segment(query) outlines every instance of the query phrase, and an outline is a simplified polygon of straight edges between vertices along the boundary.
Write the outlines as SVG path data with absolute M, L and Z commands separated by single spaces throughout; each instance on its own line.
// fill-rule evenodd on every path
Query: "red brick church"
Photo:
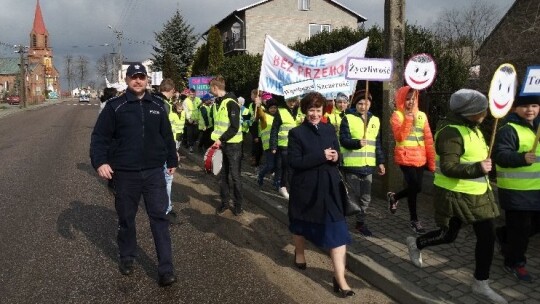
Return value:
M 53 63 L 53 52 L 50 43 L 49 34 L 46 28 L 39 2 L 39 0 L 37 0 L 33 25 L 30 35 L 30 41 L 26 56 L 27 58 L 27 66 L 25 75 L 26 99 L 28 104 L 41 103 L 47 98 L 58 96 L 60 92 L 60 81 L 59 74 Z M 0 83 L 1 89 L 11 94 L 17 93 L 22 96 L 18 83 L 20 72 L 19 66 L 20 62 L 20 58 L 0 58 Z

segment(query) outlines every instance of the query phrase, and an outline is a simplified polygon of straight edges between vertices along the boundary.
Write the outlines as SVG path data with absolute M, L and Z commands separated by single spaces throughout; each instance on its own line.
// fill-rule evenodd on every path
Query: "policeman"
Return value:
M 90 152 L 91 162 L 100 177 L 113 180 L 115 188 L 115 206 L 118 217 L 119 270 L 125 276 L 133 273 L 134 261 L 137 255 L 137 245 L 135 221 L 139 200 L 143 196 L 157 253 L 159 284 L 165 286 L 173 284 L 176 280 L 174 273 L 169 225 L 166 215 L 168 201 L 165 179 L 163 173 L 163 164 L 166 163 L 168 174 L 173 175 L 178 162 L 171 126 L 162 100 L 147 91 L 148 79 L 146 70 L 142 63 L 133 63 L 128 68 L 126 74 L 127 89 L 126 93 L 109 101 L 99 116 L 91 136 Z

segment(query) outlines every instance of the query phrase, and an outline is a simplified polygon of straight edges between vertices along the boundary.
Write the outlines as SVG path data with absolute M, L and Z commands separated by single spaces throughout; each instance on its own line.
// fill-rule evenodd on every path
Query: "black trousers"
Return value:
M 185 126 L 185 132 L 187 144 L 188 147 L 193 147 L 195 143 L 195 142 L 198 138 L 198 131 L 199 133 L 198 125 L 196 124 L 191 124 L 186 121 Z
M 493 219 L 481 221 L 472 224 L 476 236 L 475 257 L 475 270 L 474 277 L 478 280 L 485 280 L 489 279 L 490 268 L 492 263 L 495 239 L 495 233 Z M 416 242 L 418 249 L 449 243 L 452 243 L 457 237 L 462 225 L 462 221 L 456 217 L 450 218 L 449 229 L 441 229 L 429 232 L 418 237 Z
M 230 195 L 230 188 L 229 175 L 231 178 L 232 182 L 235 206 L 242 206 L 243 201 L 241 175 L 242 143 L 222 143 L 223 161 L 222 168 L 219 176 L 220 194 L 221 202 L 226 205 L 229 203 Z
M 417 195 L 421 192 L 424 172 L 424 167 L 404 166 L 400 164 L 400 168 L 402 171 L 408 187 L 396 193 L 394 197 L 397 201 L 402 198 L 407 197 L 408 207 L 411 221 L 418 221 L 417 210 Z
M 289 164 L 288 159 L 288 152 L 287 147 L 278 147 L 277 152 L 275 153 L 279 153 L 278 164 L 280 167 L 281 176 L 280 181 L 280 187 L 286 187 L 288 191 L 289 189 L 290 191 L 290 182 L 292 174 L 292 170 Z
M 116 170 L 113 178 L 115 193 L 115 206 L 118 217 L 118 228 L 117 241 L 119 249 L 120 260 L 124 261 L 129 260 L 134 260 L 137 255 L 137 244 L 135 219 L 141 196 L 143 197 L 147 214 L 150 222 L 150 226 L 155 245 L 158 261 L 158 274 L 161 275 L 168 273 L 173 273 L 172 252 L 169 228 L 169 222 L 166 216 L 166 212 L 168 207 L 168 197 L 165 178 L 163 172 L 163 167 L 133 172 Z
M 505 265 L 510 267 L 526 263 L 526 259 L 525 254 L 527 250 L 530 237 L 540 232 L 540 211 L 505 210 L 505 226 L 497 228 L 497 234 L 499 238 L 505 258 Z

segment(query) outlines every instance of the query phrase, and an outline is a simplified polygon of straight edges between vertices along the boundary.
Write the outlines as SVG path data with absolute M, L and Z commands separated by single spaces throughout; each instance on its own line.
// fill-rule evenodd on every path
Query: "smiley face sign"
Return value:
M 425 89 L 430 86 L 433 82 L 435 78 L 436 72 L 436 66 L 435 62 L 431 56 L 427 54 L 423 53 L 421 54 L 416 54 L 410 58 L 406 65 L 404 74 L 407 85 L 414 89 L 419 90 Z
M 506 63 L 497 68 L 492 79 L 489 91 L 489 106 L 491 114 L 496 118 L 500 118 L 505 116 L 511 108 L 515 97 L 517 82 L 517 76 L 515 68 L 513 65 Z

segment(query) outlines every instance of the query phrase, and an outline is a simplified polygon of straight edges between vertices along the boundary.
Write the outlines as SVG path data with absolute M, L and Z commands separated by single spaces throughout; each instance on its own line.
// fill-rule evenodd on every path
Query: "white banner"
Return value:
M 524 96 L 529 95 L 540 95 L 540 66 L 529 66 L 527 69 L 525 80 L 524 80 L 522 88 L 520 95 Z
M 284 95 L 283 86 L 311 79 L 316 80 L 322 78 L 332 78 L 339 77 L 345 79 L 347 59 L 350 57 L 364 57 L 369 37 L 338 52 L 311 57 L 303 55 L 296 51 L 290 49 L 276 41 L 268 35 L 266 37 L 258 89 L 278 95 Z
M 384 59 L 364 58 L 360 58 L 350 57 L 347 61 L 347 65 L 346 78 L 353 80 L 385 81 L 389 81 L 391 79 L 393 67 L 393 63 L 392 59 Z

